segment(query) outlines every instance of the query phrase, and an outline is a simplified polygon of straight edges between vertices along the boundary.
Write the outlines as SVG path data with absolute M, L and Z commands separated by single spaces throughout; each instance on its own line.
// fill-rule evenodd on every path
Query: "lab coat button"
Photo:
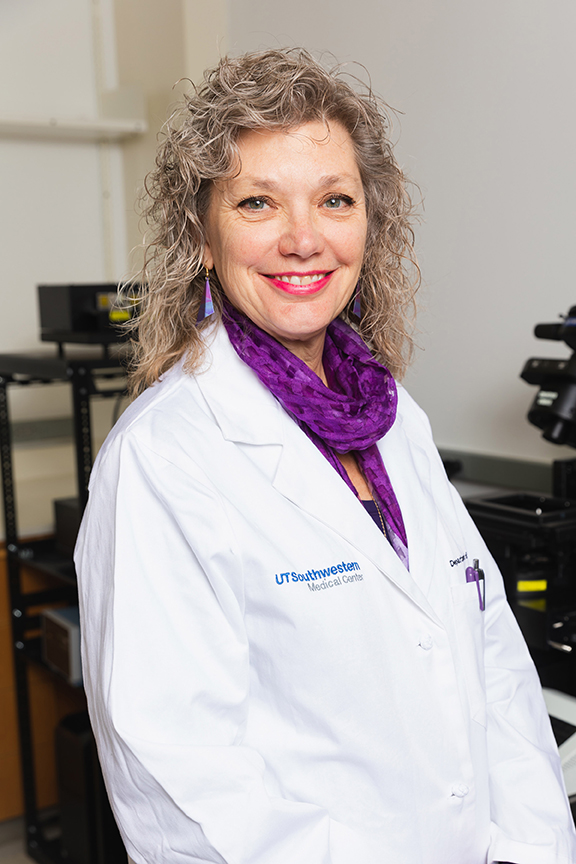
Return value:
M 420 638 L 419 644 L 421 648 L 427 651 L 431 649 L 433 645 L 433 638 L 428 634 Z
M 458 784 L 452 787 L 452 796 L 459 798 L 465 797 L 469 792 L 469 787 L 464 784 Z

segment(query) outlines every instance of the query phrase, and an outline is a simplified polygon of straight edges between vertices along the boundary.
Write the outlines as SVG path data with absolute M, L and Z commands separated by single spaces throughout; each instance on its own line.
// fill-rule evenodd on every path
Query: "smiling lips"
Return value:
M 334 271 L 327 272 L 322 270 L 321 272 L 303 273 L 286 273 L 270 275 L 265 276 L 275 287 L 287 293 L 300 296 L 314 294 L 322 290 L 328 282 Z

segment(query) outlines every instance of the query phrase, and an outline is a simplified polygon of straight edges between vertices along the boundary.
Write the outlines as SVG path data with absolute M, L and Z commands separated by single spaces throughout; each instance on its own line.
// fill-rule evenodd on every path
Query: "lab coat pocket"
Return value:
M 463 666 L 472 719 L 486 727 L 486 708 L 484 654 L 484 613 L 480 608 L 478 590 L 475 582 L 470 582 L 451 586 L 454 618 L 461 662 Z

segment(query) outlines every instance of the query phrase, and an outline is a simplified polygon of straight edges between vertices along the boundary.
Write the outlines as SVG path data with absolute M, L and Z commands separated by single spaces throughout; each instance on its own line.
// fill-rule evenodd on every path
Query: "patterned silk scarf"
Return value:
M 357 496 L 357 492 L 336 454 L 354 452 L 360 467 L 381 507 L 386 525 L 388 538 L 401 560 L 408 567 L 407 539 L 401 511 L 376 443 L 390 430 L 396 417 L 397 395 L 395 382 L 390 372 L 374 359 L 359 335 L 340 319 L 334 319 L 326 332 L 323 363 L 329 387 L 301 360 L 230 304 L 225 301 L 223 321 L 232 345 L 241 359 L 247 364 L 293 418 Z

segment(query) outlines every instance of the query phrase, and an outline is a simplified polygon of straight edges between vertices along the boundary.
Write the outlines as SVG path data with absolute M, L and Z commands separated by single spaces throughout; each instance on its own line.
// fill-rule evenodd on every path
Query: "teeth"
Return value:
M 320 274 L 298 276 L 294 275 L 290 276 L 286 275 L 273 276 L 276 280 L 296 285 L 306 285 L 320 280 L 326 276 L 325 272 Z

